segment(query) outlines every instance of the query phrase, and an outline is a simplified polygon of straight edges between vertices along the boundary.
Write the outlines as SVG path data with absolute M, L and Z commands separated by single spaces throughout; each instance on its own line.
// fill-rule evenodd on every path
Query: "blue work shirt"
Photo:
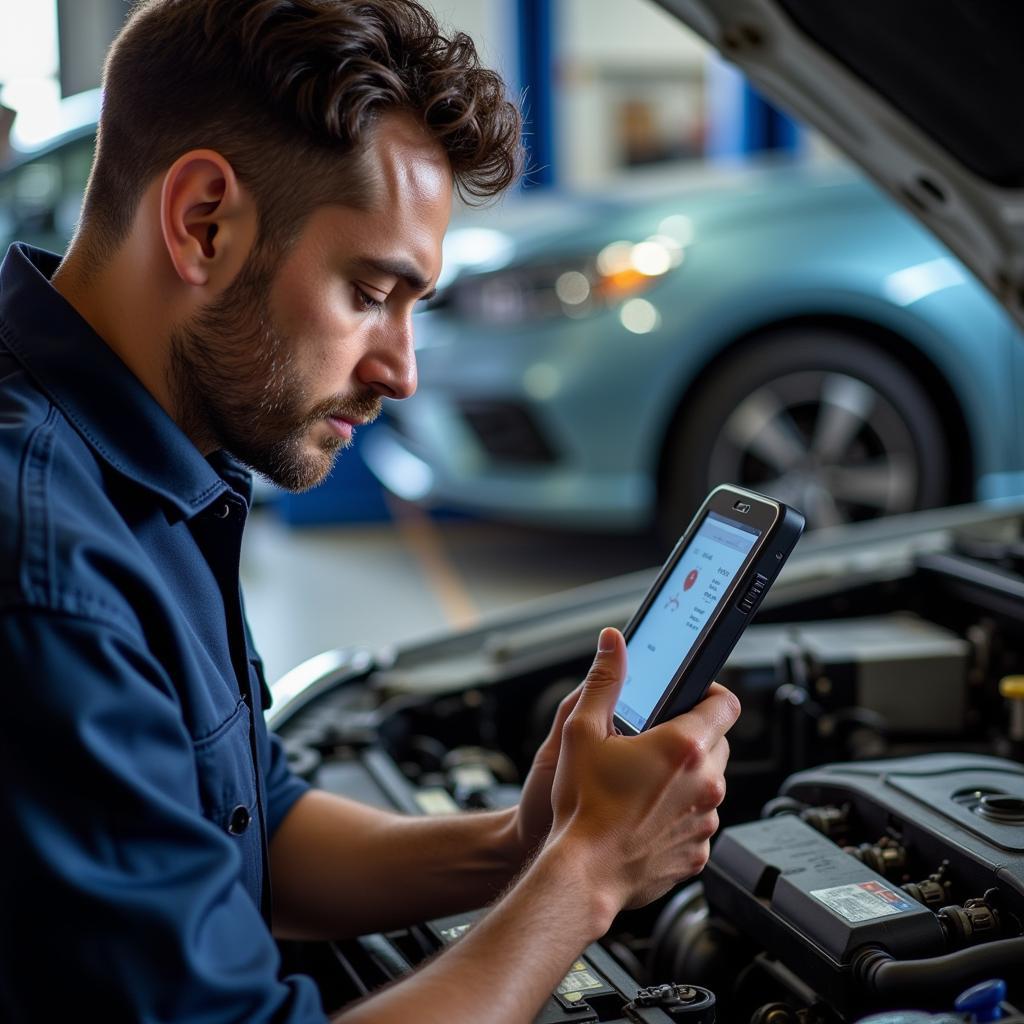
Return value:
M 308 977 L 281 978 L 278 951 L 270 931 L 268 840 L 306 786 L 288 771 L 280 741 L 268 735 L 262 712 L 269 696 L 243 614 L 238 577 L 240 545 L 251 493 L 251 476 L 224 452 L 205 458 L 119 358 L 49 283 L 59 258 L 15 244 L 0 267 L 0 821 L 0 1020 L 67 1021 L 94 1009 L 104 1021 L 301 1022 L 325 1020 L 316 986 Z

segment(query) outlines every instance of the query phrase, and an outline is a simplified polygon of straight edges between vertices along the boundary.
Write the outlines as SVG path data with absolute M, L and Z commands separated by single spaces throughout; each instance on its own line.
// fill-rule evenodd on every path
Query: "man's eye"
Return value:
M 381 308 L 384 305 L 382 301 L 375 299 L 358 286 L 355 286 L 356 303 L 360 311 L 368 312 L 372 310 Z

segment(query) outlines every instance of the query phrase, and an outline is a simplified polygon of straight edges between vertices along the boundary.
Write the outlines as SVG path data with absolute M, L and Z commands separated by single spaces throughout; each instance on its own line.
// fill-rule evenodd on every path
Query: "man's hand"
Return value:
M 524 859 L 538 847 L 548 834 L 552 822 L 551 791 L 562 742 L 562 732 L 564 724 L 577 702 L 583 689 L 582 683 L 560 702 L 550 731 L 535 755 L 531 769 L 523 786 L 515 822 L 515 837 Z
M 594 883 L 608 896 L 612 911 L 649 903 L 679 881 L 700 871 L 708 859 L 709 840 L 718 828 L 717 808 L 725 796 L 724 771 L 730 749 L 724 736 L 740 712 L 738 699 L 716 683 L 696 708 L 635 737 L 617 735 L 611 720 L 626 670 L 626 647 L 620 631 L 606 628 L 601 635 L 597 657 L 561 728 L 562 740 L 552 786 L 553 821 L 548 844 L 564 844 L 589 864 Z
M 355 1023 L 422 1019 L 425 1007 L 432 1020 L 477 1020 L 482 1004 L 495 1023 L 531 1020 L 542 999 L 556 986 L 581 949 L 606 931 L 620 908 L 647 903 L 682 878 L 701 870 L 708 856 L 708 840 L 717 827 L 717 807 L 724 795 L 723 773 L 729 750 L 724 735 L 739 713 L 738 701 L 717 685 L 695 710 L 638 736 L 626 737 L 614 733 L 611 716 L 622 684 L 626 658 L 624 641 L 618 630 L 604 630 L 594 664 L 583 685 L 563 702 L 526 782 L 516 824 L 525 846 L 537 843 L 551 824 L 547 839 L 518 880 L 465 937 L 414 974 L 353 1008 L 342 1019 Z M 425 834 L 418 843 L 388 843 L 386 848 L 426 849 Z M 467 862 L 478 860 L 488 847 L 481 845 Z M 481 820 L 480 815 L 453 818 L 454 822 Z M 350 844 L 351 829 L 339 834 Z M 399 874 L 388 871 L 388 885 Z

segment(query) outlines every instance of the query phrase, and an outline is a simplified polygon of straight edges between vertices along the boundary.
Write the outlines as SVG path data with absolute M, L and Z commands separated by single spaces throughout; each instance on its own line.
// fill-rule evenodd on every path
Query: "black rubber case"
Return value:
M 624 631 L 627 643 L 658 596 L 666 580 L 710 510 L 740 525 L 762 531 L 742 569 L 733 579 L 648 719 L 644 730 L 691 709 L 700 701 L 720 670 L 795 546 L 805 526 L 804 514 L 774 499 L 733 485 L 720 485 L 711 492 L 677 543 L 658 576 Z M 615 714 L 614 723 L 625 735 L 636 734 L 638 729 Z

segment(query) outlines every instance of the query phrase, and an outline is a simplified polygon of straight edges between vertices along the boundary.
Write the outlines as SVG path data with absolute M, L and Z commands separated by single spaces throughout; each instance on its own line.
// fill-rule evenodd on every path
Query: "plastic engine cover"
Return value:
M 786 781 L 780 792 L 805 806 L 840 808 L 848 829 L 839 840 L 844 844 L 898 842 L 908 861 L 888 880 L 793 813 L 724 829 L 714 847 L 702 881 L 712 913 L 722 916 L 844 1012 L 866 1004 L 850 968 L 858 948 L 879 947 L 898 960 L 928 959 L 956 949 L 935 912 L 916 901 L 900 887 L 941 870 L 952 886 L 949 904 L 959 904 L 995 889 L 1009 935 L 1024 921 L 1024 766 L 985 755 L 943 754 L 891 760 L 830 765 L 798 773 Z
M 758 936 L 767 926 L 771 935 L 770 947 L 797 942 L 836 971 L 844 969 L 854 951 L 866 945 L 879 945 L 899 958 L 936 955 L 944 951 L 943 931 L 934 914 L 798 818 L 790 815 L 737 826 L 725 830 L 715 848 L 703 879 L 709 905 Z

